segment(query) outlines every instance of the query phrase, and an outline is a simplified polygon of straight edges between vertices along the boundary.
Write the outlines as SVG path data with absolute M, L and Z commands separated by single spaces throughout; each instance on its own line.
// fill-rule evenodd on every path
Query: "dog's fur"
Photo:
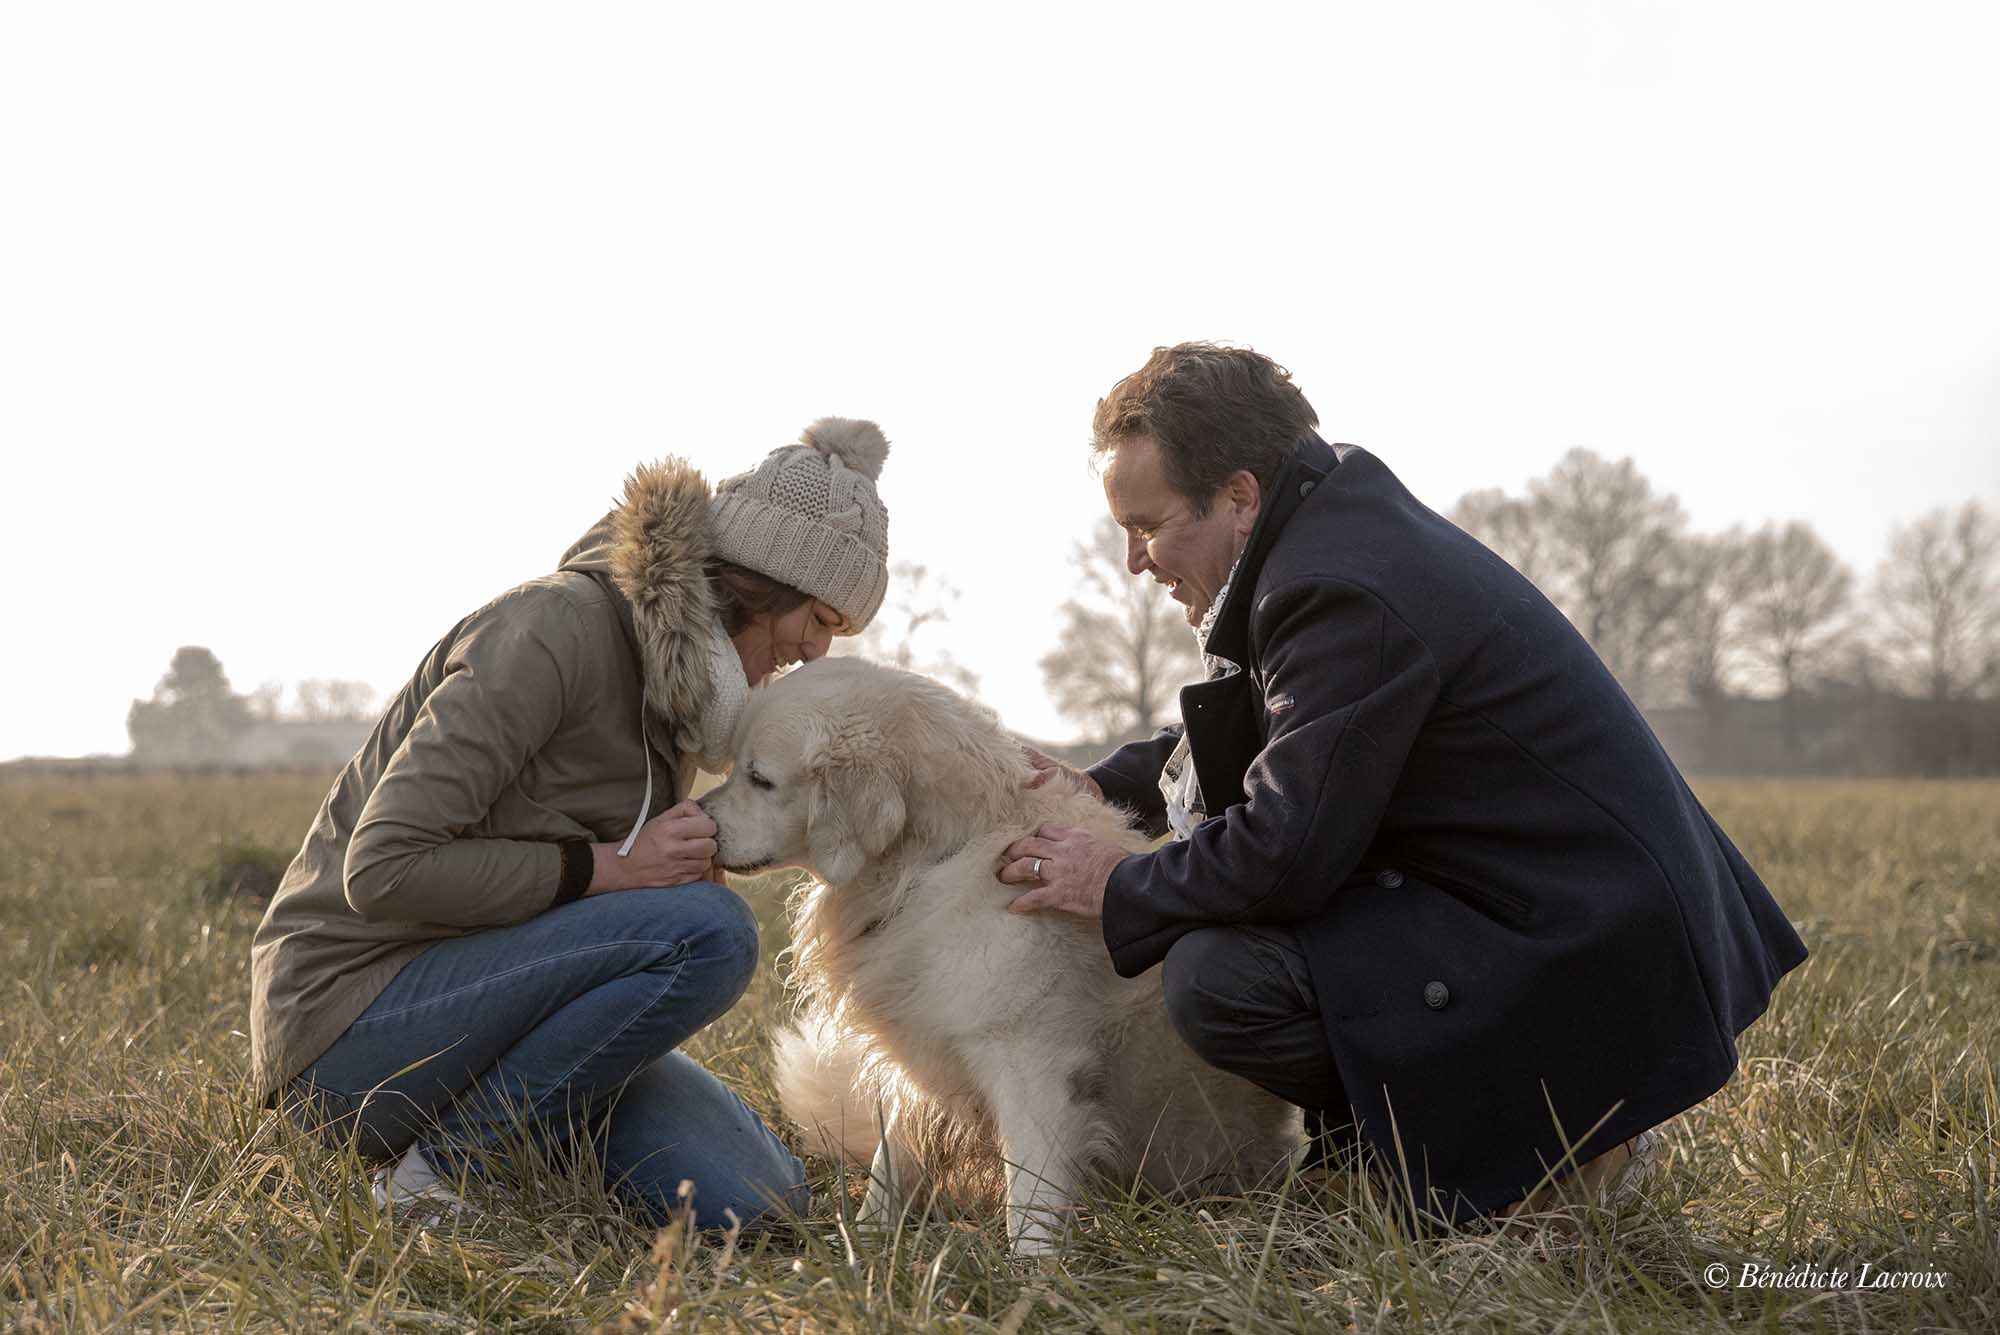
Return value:
M 1076 826 L 1136 853 L 1150 846 L 1115 809 L 1057 780 L 1030 790 L 1027 759 L 989 712 L 927 679 L 853 658 L 814 662 L 753 692 L 738 738 L 730 780 L 702 800 L 718 826 L 719 862 L 732 871 L 801 864 L 821 878 L 793 899 L 794 985 L 804 996 L 802 1024 L 779 1037 L 776 1078 L 787 1115 L 874 1167 L 863 1217 L 889 1222 L 926 1170 L 947 1175 L 985 1147 L 1005 1160 L 1009 1238 L 1023 1254 L 1052 1250 L 1078 1186 L 1091 1174 L 1123 1187 L 1243 1186 L 1283 1164 L 1302 1140 L 1297 1109 L 1197 1058 L 1170 1029 L 1157 975 L 1126 981 L 1114 975 L 1096 922 L 1054 912 L 1011 914 L 1006 905 L 1022 889 L 997 880 L 1003 849 L 1045 822 Z

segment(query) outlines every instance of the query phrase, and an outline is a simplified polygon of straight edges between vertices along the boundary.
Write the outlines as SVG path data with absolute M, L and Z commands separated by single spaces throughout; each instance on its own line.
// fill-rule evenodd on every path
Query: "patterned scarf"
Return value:
M 1176 840 L 1189 838 L 1195 826 L 1207 817 L 1195 772 L 1188 738 L 1184 730 L 1175 748 L 1163 767 L 1157 784 L 1165 802 L 1168 822 Z M 1233 563 L 1224 583 L 1194 631 L 1207 680 L 1221 679 L 1241 671 L 1240 665 L 1209 653 L 1206 648 L 1240 562 L 1240 553 L 1237 562 Z

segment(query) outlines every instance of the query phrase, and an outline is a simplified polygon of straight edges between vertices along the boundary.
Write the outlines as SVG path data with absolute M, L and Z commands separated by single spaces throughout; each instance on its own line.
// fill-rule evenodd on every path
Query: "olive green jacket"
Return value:
M 698 471 L 673 458 L 633 474 L 620 504 L 566 554 L 557 572 L 515 587 L 461 620 L 435 645 L 333 784 L 254 936 L 251 954 L 251 1048 L 255 1095 L 263 1101 L 320 1057 L 412 958 L 435 941 L 522 921 L 551 908 L 561 877 L 560 840 L 621 841 L 641 816 L 651 747 L 653 793 L 646 817 L 670 807 L 691 783 L 700 712 L 710 693 L 706 637 L 713 636 L 717 609 L 704 569 L 709 491 Z

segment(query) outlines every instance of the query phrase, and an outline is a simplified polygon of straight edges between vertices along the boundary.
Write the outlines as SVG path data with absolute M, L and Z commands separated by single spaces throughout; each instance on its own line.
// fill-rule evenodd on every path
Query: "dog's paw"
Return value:
M 1066 1220 L 1033 1217 L 1019 1223 L 1018 1231 L 1009 1244 L 1010 1255 L 1018 1262 L 1057 1257 L 1061 1252 L 1067 1235 Z

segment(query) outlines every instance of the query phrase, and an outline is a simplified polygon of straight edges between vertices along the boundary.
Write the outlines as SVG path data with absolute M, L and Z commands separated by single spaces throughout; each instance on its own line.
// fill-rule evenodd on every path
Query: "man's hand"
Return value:
M 1023 744 L 1022 749 L 1034 772 L 1024 787 L 1032 789 L 1040 787 L 1052 780 L 1060 777 L 1066 780 L 1079 791 L 1101 800 L 1103 795 L 1100 787 L 1088 774 L 1064 763 L 1031 746 Z
M 618 857 L 616 844 L 593 844 L 594 873 L 586 896 L 635 888 L 675 886 L 712 877 L 711 869 L 717 850 L 715 822 L 690 798 L 652 818 L 642 827 L 628 857 Z
M 1031 887 L 1008 904 L 1011 912 L 1060 911 L 1091 919 L 1101 919 L 1106 886 L 1113 869 L 1129 854 L 1077 827 L 1045 824 L 1004 851 L 998 877 L 1002 883 Z

